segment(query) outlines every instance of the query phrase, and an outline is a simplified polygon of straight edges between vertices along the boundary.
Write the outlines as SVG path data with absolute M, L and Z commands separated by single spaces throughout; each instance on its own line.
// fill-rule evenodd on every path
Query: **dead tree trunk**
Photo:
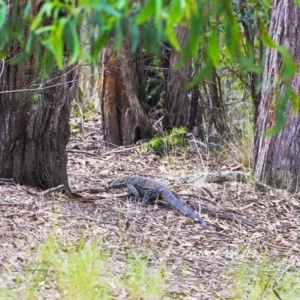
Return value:
M 36 58 L 34 54 L 27 61 L 17 65 L 10 65 L 6 62 L 20 54 L 20 45 L 16 41 L 8 50 L 8 57 L 0 63 L 1 74 L 0 79 L 0 178 L 11 178 L 16 182 L 45 189 L 62 184 L 69 190 L 66 166 L 67 162 L 66 147 L 70 135 L 69 122 L 71 102 L 75 96 L 77 84 L 78 70 L 73 67 L 66 68 L 64 72 L 54 71 L 43 79 L 40 72 L 43 64 L 36 64 Z M 49 82 L 51 78 L 51 83 L 43 84 L 43 80 Z M 37 5 L 38 1 L 34 1 L 33 6 Z M 52 88 L 47 88 L 51 84 Z
M 102 66 L 99 79 L 99 95 L 101 100 L 102 122 L 102 127 L 104 136 L 104 140 L 112 144 L 117 145 L 123 145 L 122 132 L 122 120 L 123 116 L 122 111 L 127 109 L 128 105 L 128 101 L 126 95 L 124 91 L 124 87 L 118 59 L 115 51 L 108 47 L 102 51 Z
M 261 93 L 261 100 L 259 105 L 255 139 L 255 164 L 254 169 L 256 178 L 264 182 L 275 184 L 276 186 L 288 188 L 292 190 L 299 189 L 300 143 L 300 113 L 291 114 L 287 116 L 287 122 L 279 133 L 270 137 L 263 137 L 262 134 L 274 125 L 275 119 L 274 106 L 275 108 L 275 93 L 272 84 L 274 78 L 281 68 L 281 58 L 279 53 L 273 49 L 268 49 L 266 57 L 263 79 L 263 87 Z M 300 36 L 297 29 L 300 28 L 300 8 L 296 5 L 294 1 L 282 0 L 275 0 L 273 4 L 270 29 L 270 35 L 278 44 L 288 47 L 292 57 L 299 66 L 300 64 L 300 53 L 298 47 L 300 44 Z M 300 72 L 298 71 L 293 77 L 291 84 L 294 90 L 299 92 L 300 88 Z
M 152 133 L 150 122 L 146 112 L 147 108 L 144 77 L 144 66 L 142 49 L 139 45 L 135 54 L 131 52 L 131 41 L 129 37 L 123 39 L 123 42 L 121 50 L 121 67 L 122 75 L 129 106 L 124 112 L 125 113 L 124 120 L 124 144 L 129 144 L 143 138 L 147 139 L 151 137 Z
M 146 112 L 147 107 L 145 89 L 142 51 L 139 47 L 135 53 L 131 53 L 130 48 L 131 43 L 129 38 L 124 38 L 120 56 L 120 58 L 116 57 L 116 53 L 113 49 L 111 44 L 103 51 L 102 58 L 102 66 L 100 80 L 100 94 L 102 113 L 102 123 L 105 141 L 118 145 L 128 145 L 142 138 L 150 138 L 152 133 L 148 116 Z

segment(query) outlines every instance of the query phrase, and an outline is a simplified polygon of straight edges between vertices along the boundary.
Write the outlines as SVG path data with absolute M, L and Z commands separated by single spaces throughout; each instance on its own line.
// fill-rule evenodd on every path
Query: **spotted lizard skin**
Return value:
M 166 201 L 175 209 L 184 215 L 191 218 L 196 219 L 205 229 L 211 230 L 211 228 L 206 224 L 202 218 L 187 206 L 183 202 L 182 198 L 177 194 L 169 189 L 166 185 L 159 181 L 148 178 L 137 176 L 123 176 L 111 181 L 106 184 L 106 189 L 115 188 L 119 188 L 127 186 L 131 193 L 135 198 L 139 198 L 139 196 L 143 196 L 141 205 L 145 205 L 149 200 L 152 200 L 161 197 Z

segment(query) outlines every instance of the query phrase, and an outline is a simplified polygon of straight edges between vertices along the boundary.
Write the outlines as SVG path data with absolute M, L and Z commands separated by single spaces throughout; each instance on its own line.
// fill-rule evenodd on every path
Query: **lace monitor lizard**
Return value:
M 131 194 L 137 199 L 140 195 L 143 196 L 141 204 L 144 205 L 150 200 L 161 197 L 168 202 L 171 206 L 184 215 L 197 220 L 205 229 L 212 230 L 204 221 L 201 217 L 184 204 L 182 198 L 177 194 L 169 189 L 166 185 L 159 181 L 148 178 L 137 176 L 124 176 L 108 182 L 105 187 L 107 190 L 111 188 L 118 188 L 126 186 L 130 191 Z

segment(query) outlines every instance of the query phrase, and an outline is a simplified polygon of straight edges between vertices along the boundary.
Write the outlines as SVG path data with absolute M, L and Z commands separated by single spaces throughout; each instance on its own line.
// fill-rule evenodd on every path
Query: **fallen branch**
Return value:
M 228 212 L 224 211 L 225 210 L 220 207 L 215 207 L 205 204 L 201 202 L 200 204 L 201 208 L 201 211 L 225 220 L 232 220 L 236 221 L 236 222 L 244 225 L 247 226 L 255 227 L 257 225 L 256 222 L 249 220 L 244 219 L 238 216 L 237 217 L 237 213 Z M 203 197 L 191 193 L 181 192 L 183 193 L 178 193 L 179 195 L 184 196 L 190 196 L 195 197 L 199 199 L 208 201 L 213 202 L 211 199 Z
M 255 227 L 257 226 L 257 223 L 251 220 L 248 220 L 237 216 L 236 214 L 232 213 L 228 213 L 221 209 L 222 208 L 217 208 L 204 204 L 200 204 L 201 206 L 201 211 L 209 214 L 215 216 L 220 219 L 235 221 L 238 223 L 246 226 Z
M 34 192 L 29 190 L 24 187 L 21 186 L 21 189 L 32 195 L 39 196 L 43 196 L 47 194 L 49 194 L 53 192 L 62 192 L 64 189 L 64 185 L 60 185 L 52 188 L 50 188 L 41 192 Z
M 249 173 L 238 171 L 225 171 L 220 173 L 212 172 L 203 172 L 195 174 L 195 178 L 193 178 L 189 181 L 186 183 L 191 183 L 203 177 L 204 181 L 204 182 L 211 183 L 222 183 L 228 181 L 236 181 L 247 182 L 251 177 L 251 173 Z
M 92 156 L 96 156 L 98 155 L 97 153 L 93 153 L 88 151 L 83 150 L 71 149 L 67 149 L 66 152 L 69 153 L 83 154 Z

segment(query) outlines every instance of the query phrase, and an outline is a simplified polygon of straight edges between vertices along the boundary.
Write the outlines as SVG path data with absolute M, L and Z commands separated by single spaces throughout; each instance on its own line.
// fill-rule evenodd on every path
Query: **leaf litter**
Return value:
M 112 252 L 121 269 L 124 264 L 123 257 L 132 251 L 150 258 L 150 263 L 157 266 L 164 265 L 168 274 L 165 299 L 224 299 L 230 296 L 227 291 L 230 281 L 229 270 L 238 270 L 238 266 L 246 260 L 252 262 L 252 266 L 258 265 L 264 255 L 280 263 L 284 258 L 289 269 L 299 269 L 300 239 L 299 195 L 280 190 L 273 189 L 263 184 L 247 181 L 247 174 L 230 164 L 219 173 L 220 165 L 210 153 L 199 151 L 196 144 L 191 143 L 184 149 L 174 149 L 168 157 L 161 157 L 151 151 L 143 154 L 140 149 L 141 143 L 130 147 L 107 147 L 101 136 L 100 126 L 96 119 L 85 124 L 85 137 L 72 135 L 67 149 L 69 160 L 68 165 L 69 183 L 74 192 L 79 193 L 85 197 L 79 200 L 69 198 L 61 192 L 60 188 L 46 191 L 42 191 L 17 185 L 12 180 L 0 179 L 0 276 L 0 288 L 13 287 L 18 277 L 24 279 L 29 268 L 36 265 L 36 251 L 45 241 L 52 231 L 64 237 L 68 242 L 76 244 L 82 238 L 101 239 L 106 249 Z M 130 198 L 127 189 L 104 191 L 103 183 L 121 175 L 138 175 L 164 181 L 169 187 L 182 195 L 187 204 L 200 213 L 207 223 L 217 231 L 211 232 L 203 229 L 201 225 L 178 213 L 163 201 L 158 201 L 145 207 L 140 206 Z M 60 297 L 55 284 L 40 286 L 41 299 L 55 299 Z M 17 289 L 20 293 L 24 288 L 21 283 Z

